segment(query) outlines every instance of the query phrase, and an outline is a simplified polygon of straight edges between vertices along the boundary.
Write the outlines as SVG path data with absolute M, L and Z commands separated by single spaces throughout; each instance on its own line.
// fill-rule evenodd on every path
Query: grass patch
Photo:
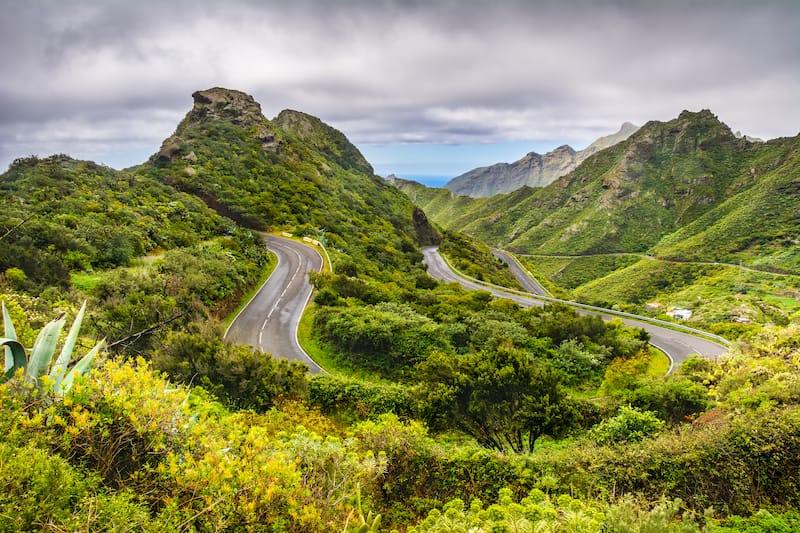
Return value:
M 662 377 L 666 375 L 669 370 L 670 365 L 670 361 L 664 352 L 655 348 L 650 345 L 650 361 L 647 368 L 646 375 L 652 377 Z
M 337 361 L 326 351 L 318 344 L 317 340 L 312 333 L 316 309 L 313 303 L 309 304 L 302 316 L 298 326 L 298 341 L 303 350 L 309 355 L 309 357 L 321 367 L 330 373 L 337 374 L 341 373 L 337 367 Z
M 105 278 L 112 273 L 118 271 L 125 271 L 134 274 L 148 271 L 148 265 L 142 264 L 138 264 L 134 261 L 133 266 L 123 266 L 106 270 L 91 272 L 70 272 L 70 284 L 75 288 L 87 294 L 91 294 L 97 286 Z
M 784 297 L 767 295 L 763 297 L 764 301 L 782 308 L 789 311 L 793 311 L 800 308 L 800 302 L 798 299 L 791 297 Z
M 70 274 L 70 282 L 73 287 L 85 293 L 91 293 L 103 278 L 103 273 L 74 272 Z

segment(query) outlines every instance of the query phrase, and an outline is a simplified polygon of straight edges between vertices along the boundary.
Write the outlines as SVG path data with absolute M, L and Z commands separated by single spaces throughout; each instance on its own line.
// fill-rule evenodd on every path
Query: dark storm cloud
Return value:
M 357 142 L 489 142 L 519 139 L 589 139 L 611 132 L 623 121 L 669 120 L 683 109 L 710 108 L 733 128 L 758 136 L 794 135 L 800 128 L 800 61 L 800 3 L 794 1 L 680 0 L 667 2 L 623 0 L 535 1 L 225 1 L 34 1 L 0 0 L 0 166 L 19 154 L 103 150 L 118 142 L 154 151 L 190 107 L 193 90 L 215 86 L 236 88 L 255 95 L 268 117 L 287 107 L 307 111 L 333 124 Z

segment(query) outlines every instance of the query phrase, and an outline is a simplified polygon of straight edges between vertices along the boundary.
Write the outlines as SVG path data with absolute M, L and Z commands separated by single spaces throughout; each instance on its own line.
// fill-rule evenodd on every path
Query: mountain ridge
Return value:
M 271 120 L 263 116 L 260 105 L 251 96 L 241 92 L 218 87 L 193 93 L 193 106 L 171 136 L 164 141 L 162 148 L 143 165 L 142 171 L 181 190 L 198 196 L 218 211 L 249 227 L 261 230 L 284 228 L 323 239 L 372 265 L 367 270 L 377 273 L 382 261 L 403 270 L 411 267 L 397 262 L 402 255 L 411 263 L 417 262 L 417 246 L 438 243 L 438 237 L 424 215 L 396 188 L 374 175 L 373 168 L 345 135 L 316 117 L 296 110 L 284 110 Z M 397 256 L 378 250 L 384 247 L 404 251 Z
M 458 228 L 491 244 L 527 253 L 578 255 L 598 253 L 645 252 L 676 258 L 687 257 L 716 261 L 751 264 L 794 272 L 800 271 L 800 256 L 785 247 L 800 230 L 795 213 L 800 209 L 798 152 L 800 137 L 777 139 L 763 143 L 738 137 L 708 109 L 697 112 L 685 111 L 669 122 L 649 121 L 623 142 L 589 156 L 579 167 L 544 188 L 522 188 L 507 194 L 484 198 L 454 197 L 452 191 L 425 190 L 405 182 L 399 185 L 425 210 L 431 219 L 445 228 Z
M 524 186 L 533 187 L 545 186 L 573 170 L 584 160 L 595 153 L 623 141 L 639 128 L 626 121 L 617 132 L 598 138 L 583 150 L 577 151 L 568 145 L 562 145 L 543 155 L 534 152 L 530 152 L 514 163 L 498 163 L 490 166 L 476 168 L 450 180 L 444 187 L 461 196 L 484 197 L 512 192 Z

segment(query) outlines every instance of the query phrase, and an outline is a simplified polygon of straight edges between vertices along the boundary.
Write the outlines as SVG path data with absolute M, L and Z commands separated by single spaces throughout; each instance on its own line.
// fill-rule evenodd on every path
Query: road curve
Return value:
M 317 374 L 323 371 L 300 346 L 297 337 L 297 331 L 300 319 L 312 293 L 312 287 L 308 281 L 308 272 L 322 270 L 322 258 L 318 251 L 297 241 L 270 235 L 263 235 L 266 245 L 278 257 L 278 264 L 268 279 L 242 311 L 236 317 L 226 332 L 225 338 L 239 344 L 250 345 L 263 352 L 272 354 L 274 357 L 303 362 L 308 365 L 311 374 Z
M 525 272 L 517 261 L 511 256 L 505 252 L 500 250 L 493 250 L 493 255 L 507 264 L 512 273 L 524 289 L 532 294 L 545 296 L 549 295 L 546 289 L 542 286 L 540 282 Z
M 628 318 L 622 318 L 623 322 L 630 326 L 643 329 L 650 334 L 650 343 L 665 352 L 671 360 L 670 372 L 678 366 L 692 354 L 698 354 L 704 357 L 715 358 L 725 353 L 727 348 L 715 342 L 686 333 L 676 331 L 650 323 Z M 525 307 L 538 306 L 543 306 L 547 302 L 532 295 L 527 296 L 504 290 L 497 287 L 488 286 L 463 278 L 454 272 L 439 254 L 437 247 L 425 247 L 423 251 L 425 263 L 431 276 L 442 281 L 459 283 L 464 287 L 471 290 L 481 290 L 489 292 L 497 297 L 510 299 Z M 600 313 L 595 313 L 581 309 L 576 309 L 581 313 L 599 314 L 604 320 L 610 320 L 617 317 Z M 563 301 L 570 306 L 573 302 Z

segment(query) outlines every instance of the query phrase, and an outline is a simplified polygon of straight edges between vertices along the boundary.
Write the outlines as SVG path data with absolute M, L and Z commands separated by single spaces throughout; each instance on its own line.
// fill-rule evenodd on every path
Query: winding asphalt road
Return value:
M 650 344 L 666 353 L 672 362 L 668 373 L 678 366 L 692 354 L 698 354 L 704 357 L 715 358 L 725 353 L 728 349 L 721 344 L 687 333 L 673 330 L 650 323 L 629 318 L 622 318 L 623 322 L 630 326 L 643 329 L 650 334 Z M 513 292 L 494 286 L 489 286 L 466 279 L 460 276 L 451 269 L 438 252 L 438 247 L 425 247 L 423 251 L 425 263 L 431 276 L 442 281 L 460 283 L 465 289 L 488 291 L 497 297 L 510 299 L 525 307 L 542 306 L 549 301 L 559 301 L 575 307 L 573 302 L 559 300 L 538 298 L 532 294 L 528 295 Z M 598 314 L 605 320 L 610 320 L 618 317 L 600 312 L 587 311 L 579 308 L 577 312 Z M 515 274 L 522 273 L 511 269 Z
M 277 357 L 302 362 L 309 366 L 310 374 L 317 374 L 323 371 L 300 346 L 297 337 L 297 331 L 301 316 L 311 296 L 312 288 L 308 281 L 308 271 L 321 271 L 323 261 L 318 251 L 297 241 L 270 235 L 263 235 L 266 245 L 278 257 L 278 264 L 268 279 L 257 293 L 233 321 L 225 335 L 227 339 L 239 344 L 252 346 L 261 351 Z
M 493 250 L 492 252 L 495 257 L 505 262 L 508 266 L 512 273 L 524 289 L 532 294 L 545 296 L 549 295 L 547 291 L 539 282 L 539 281 L 529 275 L 521 267 L 510 255 L 500 250 Z

